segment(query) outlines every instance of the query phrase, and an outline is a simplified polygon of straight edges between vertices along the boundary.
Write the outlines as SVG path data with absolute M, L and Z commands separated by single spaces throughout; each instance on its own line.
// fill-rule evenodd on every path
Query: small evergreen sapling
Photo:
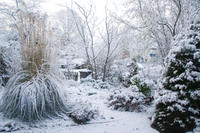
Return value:
M 153 120 L 152 127 L 156 129 L 162 133 L 184 133 L 188 131 L 192 131 L 196 126 L 195 119 L 200 117 L 200 21 L 195 21 L 197 22 L 193 22 L 185 34 L 180 34 L 173 42 L 174 46 L 166 59 L 167 64 L 163 82 L 163 89 L 160 90 L 158 96 L 156 103 L 156 111 Z
M 149 85 L 137 77 L 136 77 L 132 80 L 132 84 L 137 86 L 138 87 L 140 92 L 144 94 L 146 97 L 150 97 L 151 95 L 151 88 L 152 87 L 148 86 Z

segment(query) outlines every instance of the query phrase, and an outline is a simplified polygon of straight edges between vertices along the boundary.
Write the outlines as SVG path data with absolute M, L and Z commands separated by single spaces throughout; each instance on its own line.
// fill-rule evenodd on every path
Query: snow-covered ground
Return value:
M 68 117 L 60 119 L 59 118 L 51 120 L 45 120 L 35 124 L 28 124 L 20 122 L 16 120 L 11 120 L 4 118 L 2 114 L 0 114 L 0 132 L 5 132 L 28 133 L 83 133 L 159 133 L 150 127 L 150 119 L 151 113 L 143 112 L 144 113 L 129 112 L 125 112 L 115 111 L 108 108 L 106 102 L 107 102 L 107 98 L 110 92 L 110 89 L 96 89 L 92 85 L 84 84 L 80 84 L 74 81 L 67 81 L 64 85 L 66 96 L 69 101 L 65 101 L 68 102 L 79 101 L 85 103 L 90 103 L 93 107 L 98 109 L 100 113 L 100 118 L 91 121 L 84 125 L 77 125 L 70 119 Z
M 24 130 L 18 131 L 16 132 L 35 132 L 40 133 L 38 132 L 46 133 L 44 132 L 53 133 L 68 133 L 66 132 L 73 133 L 134 133 L 157 133 L 155 130 L 150 127 L 150 123 L 148 119 L 146 114 L 141 113 L 136 113 L 118 112 L 114 111 L 113 110 L 112 115 L 115 119 L 108 121 L 105 120 L 105 121 L 98 122 L 85 125 L 70 125 L 62 123 L 62 124 L 55 126 L 51 126 L 35 128 L 32 128 L 28 130 Z

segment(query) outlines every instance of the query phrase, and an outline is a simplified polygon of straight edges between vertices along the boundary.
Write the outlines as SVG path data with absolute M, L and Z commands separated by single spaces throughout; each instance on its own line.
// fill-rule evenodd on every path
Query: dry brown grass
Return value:
M 47 25 L 47 17 L 43 16 L 42 18 L 40 15 L 34 13 L 24 12 L 20 12 L 20 21 L 18 25 L 18 29 L 21 41 L 22 64 L 22 66 L 23 70 L 27 70 L 33 74 L 34 75 L 35 75 L 39 72 L 46 73 L 50 68 L 49 62 L 51 57 L 51 41 L 47 38 L 52 38 L 52 34 L 50 29 Z

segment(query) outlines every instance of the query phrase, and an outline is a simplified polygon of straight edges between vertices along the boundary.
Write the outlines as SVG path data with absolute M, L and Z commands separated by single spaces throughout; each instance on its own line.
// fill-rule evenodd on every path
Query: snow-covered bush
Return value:
M 192 131 L 196 126 L 195 122 L 195 118 L 200 118 L 200 21 L 194 21 L 191 25 L 185 34 L 181 34 L 174 39 L 173 44 L 174 46 L 166 59 L 166 70 L 164 76 L 163 82 L 163 86 L 158 93 L 156 99 L 156 111 L 153 120 L 152 127 L 163 133 L 184 133 L 188 131 Z
M 91 104 L 87 103 L 79 102 L 74 104 L 76 105 L 72 107 L 72 110 L 70 114 L 69 112 L 69 117 L 71 117 L 76 123 L 81 124 L 85 124 L 89 121 L 98 117 L 99 116 L 99 112 L 98 109 L 94 108 Z
M 7 82 L 10 77 L 11 76 L 16 73 L 17 69 L 18 71 L 20 67 L 20 58 L 19 49 L 20 51 L 19 39 L 17 35 L 16 30 L 13 29 L 13 27 L 11 27 L 11 30 L 6 30 L 2 33 L 0 35 L 0 81 L 3 86 L 5 86 Z
M 86 77 L 88 78 L 81 79 L 81 84 L 85 86 L 91 86 L 95 89 L 108 89 L 112 86 L 107 82 L 103 82 L 102 80 L 96 80 L 94 79 L 90 76 Z
M 141 78 L 135 77 L 131 79 L 131 83 L 134 85 L 135 85 L 140 89 L 138 90 L 146 96 L 146 97 L 150 97 L 151 96 L 151 92 L 152 86 L 149 85 L 147 81 L 146 83 L 145 80 Z
M 111 95 L 110 96 L 108 100 L 109 100 L 109 107 L 110 105 L 113 109 L 127 111 L 142 111 L 146 105 L 150 105 L 153 99 L 152 94 L 153 96 L 152 91 L 155 90 L 156 86 L 155 82 L 147 77 L 146 77 L 142 71 L 143 70 L 139 70 L 138 66 L 135 62 L 131 62 L 125 67 L 128 67 L 120 70 L 124 70 L 122 73 L 121 78 L 121 82 L 124 87 L 122 88 L 124 89 L 117 90 Z
M 0 132 L 5 132 L 3 133 L 8 132 L 15 132 L 23 128 L 22 126 L 18 125 L 19 124 L 12 122 L 8 122 L 10 123 L 7 123 L 4 125 L 0 127 Z
M 100 112 L 98 106 L 93 103 L 95 101 L 90 101 L 92 100 L 87 98 L 92 98 L 94 94 L 96 95 L 97 90 L 92 88 L 94 87 L 90 84 L 86 84 L 88 85 L 76 83 L 75 85 L 67 83 L 70 89 L 68 91 L 67 89 L 66 97 L 67 95 L 68 108 L 70 109 L 69 112 L 69 117 L 71 117 L 76 123 L 81 124 L 87 124 L 89 120 L 98 119 L 100 115 Z
M 28 10 L 25 3 L 20 3 L 19 1 L 19 7 L 23 8 L 18 12 L 19 14 L 18 23 L 16 23 L 17 28 L 20 38 L 21 69 L 12 77 L 9 80 L 3 91 L 3 95 L 1 99 L 0 111 L 3 112 L 6 117 L 11 118 L 17 118 L 21 120 L 30 122 L 40 120 L 44 118 L 50 118 L 56 116 L 61 116 L 62 113 L 67 114 L 68 110 L 64 102 L 61 91 L 60 78 L 58 77 L 59 73 L 56 67 L 53 66 L 53 62 L 55 65 L 56 52 L 52 51 L 56 48 L 52 40 L 53 38 L 51 28 L 47 26 L 47 17 L 34 13 L 27 11 Z
M 111 67 L 110 75 L 113 75 L 111 76 L 110 77 L 110 81 L 113 83 L 122 83 L 125 87 L 129 87 L 131 84 L 130 80 L 131 78 L 132 77 L 138 73 L 138 66 L 136 62 L 134 60 L 130 59 L 124 59 L 126 60 L 121 60 L 115 61 L 114 65 L 112 66 Z
M 153 100 L 152 98 L 154 90 L 157 88 L 156 82 L 148 77 L 149 76 L 145 76 L 145 75 L 142 71 L 141 69 L 139 72 L 138 70 L 138 74 L 137 74 L 132 77 L 131 76 L 130 83 L 130 84 L 138 87 L 139 92 L 143 93 L 145 96 L 152 100 Z M 149 102 L 151 102 L 150 100 Z
M 109 89 L 111 87 L 109 83 L 108 82 L 104 82 L 101 80 L 96 80 L 96 84 L 93 86 L 97 89 Z
M 110 95 L 108 99 L 109 103 L 109 106 L 113 109 L 123 111 L 143 111 L 145 105 L 147 104 L 148 100 L 144 94 L 140 92 L 138 87 L 136 86 L 132 86 L 128 88 L 124 88 L 117 90 L 115 90 L 113 94 Z
M 9 75 L 8 77 L 8 73 L 7 69 L 8 65 L 6 61 L 5 62 L 5 58 L 3 54 L 4 53 L 0 53 L 0 85 L 5 86 L 5 85 L 7 82 Z
M 8 32 L 5 37 L 4 39 L 5 43 L 7 46 L 4 48 L 6 49 L 4 53 L 5 57 L 6 57 L 5 59 L 8 64 L 9 68 L 8 66 L 7 69 L 9 73 L 9 77 L 13 75 L 21 69 L 21 63 L 22 59 L 21 61 L 20 46 L 20 39 L 18 33 L 14 27 L 10 27 L 13 28 L 9 31 L 6 32 Z

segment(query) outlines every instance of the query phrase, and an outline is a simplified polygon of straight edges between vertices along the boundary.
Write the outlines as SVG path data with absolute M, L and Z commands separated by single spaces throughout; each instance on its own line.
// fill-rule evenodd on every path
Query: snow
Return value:
M 195 54 L 194 52 L 194 59 L 199 59 L 200 57 L 200 52 L 196 52 Z M 199 62 L 200 62 L 200 61 L 199 60 Z
M 156 65 L 152 63 L 146 63 L 140 64 L 142 63 L 136 63 L 138 64 L 140 69 L 142 70 L 139 71 L 139 75 L 143 75 L 144 77 L 148 79 L 148 78 L 154 80 L 156 80 L 160 78 L 162 74 L 162 70 L 163 68 L 161 64 L 157 65 Z
M 76 72 L 74 73 L 83 72 L 91 72 L 91 70 L 85 69 L 72 69 L 71 72 Z
M 67 102 L 81 101 L 85 103 L 87 102 L 91 104 L 94 108 L 98 109 L 100 113 L 100 117 L 96 119 L 91 121 L 85 125 L 79 125 L 75 124 L 72 120 L 66 117 L 65 119 L 57 118 L 50 120 L 46 120 L 39 122 L 35 124 L 29 124 L 21 122 L 17 120 L 11 120 L 3 117 L 3 116 L 0 112 L 0 131 L 11 131 L 17 133 L 46 133 L 44 132 L 53 133 L 64 133 L 68 132 L 73 133 L 126 133 L 159 133 L 150 127 L 151 123 L 150 119 L 151 113 L 147 112 L 138 113 L 134 112 L 126 112 L 114 111 L 107 107 L 107 99 L 109 95 L 112 88 L 108 89 L 96 89 L 92 86 L 90 86 L 86 83 L 78 83 L 74 81 L 66 81 L 64 85 L 65 87 L 65 94 L 68 100 Z
M 72 62 L 74 64 L 81 65 L 85 63 L 85 59 L 81 58 L 76 58 L 78 59 L 73 59 Z
M 178 97 L 178 96 L 177 92 L 173 92 L 169 90 L 161 90 L 158 92 L 156 92 L 155 97 L 155 102 L 156 104 L 160 103 L 173 102 L 177 101 Z
M 52 124 L 51 126 L 53 127 L 46 127 L 46 126 L 38 128 L 39 127 L 33 128 L 30 130 L 24 130 L 16 131 L 16 133 L 20 133 L 24 132 L 28 133 L 32 132 L 43 133 L 49 132 L 47 133 L 56 133 L 54 132 L 60 133 L 64 133 L 68 132 L 73 133 L 124 133 L 122 132 L 127 133 L 159 133 L 150 127 L 150 123 L 146 117 L 146 115 L 141 113 L 142 114 L 134 113 L 127 113 L 117 112 L 113 112 L 113 116 L 119 118 L 116 120 L 114 120 L 96 123 L 95 124 L 79 125 L 80 126 L 74 125 L 64 125 L 60 126 L 55 123 L 55 128 Z

